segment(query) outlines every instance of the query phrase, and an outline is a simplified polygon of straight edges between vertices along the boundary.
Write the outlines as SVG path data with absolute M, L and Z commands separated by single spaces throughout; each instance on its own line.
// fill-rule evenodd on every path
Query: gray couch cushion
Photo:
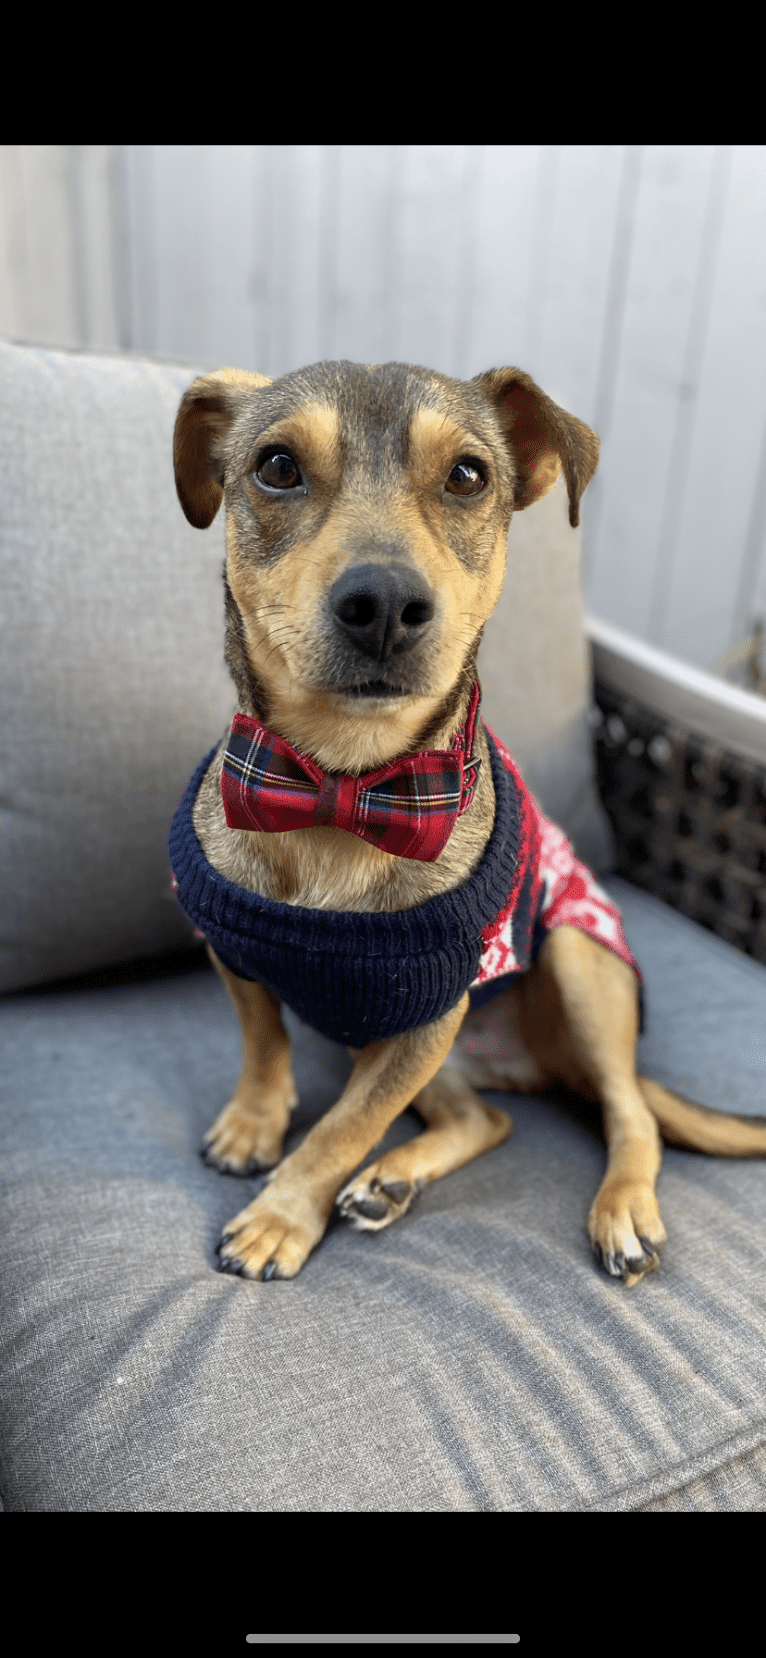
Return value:
M 239 1027 L 219 980 L 206 970 L 111 988 L 20 993 L 0 1006 L 6 1052 L 0 1217 L 2 1258 L 0 1488 L 10 1511 L 469 1511 L 762 1510 L 766 1504 L 763 1408 L 766 1314 L 763 1256 L 766 1166 L 667 1149 L 658 1190 L 669 1237 L 661 1270 L 631 1292 L 599 1272 L 589 1252 L 585 1219 L 605 1163 L 598 1111 L 563 1091 L 509 1101 L 516 1129 L 503 1147 L 429 1188 L 402 1222 L 372 1238 L 333 1227 L 295 1282 L 250 1283 L 215 1272 L 213 1250 L 222 1225 L 258 1187 L 205 1169 L 197 1155 L 198 1141 L 238 1076 Z M 624 882 L 610 881 L 647 980 L 648 1030 L 642 1041 L 643 1067 L 710 1105 L 756 1113 L 764 1110 L 766 971 Z M 288 1018 L 298 1041 L 296 1140 L 336 1096 L 349 1069 L 346 1055 Z M 390 1131 L 389 1143 L 409 1137 L 416 1124 L 406 1113 Z
M 486 626 L 478 660 L 483 693 L 482 713 L 508 747 L 545 812 L 564 827 L 582 858 L 600 873 L 614 867 L 612 833 L 594 784 L 593 747 L 587 717 L 591 694 L 591 665 L 583 628 L 580 567 L 581 532 L 569 526 L 566 488 L 562 476 L 548 497 L 513 517 L 509 536 L 506 578 L 498 603 Z
M 167 853 L 168 824 L 192 770 L 225 729 L 237 701 L 223 661 L 223 513 L 203 535 L 187 524 L 175 495 L 171 435 L 181 395 L 202 367 L 37 348 L 0 342 L 0 577 L 4 598 L 4 630 L 0 655 L 1 853 L 0 990 L 10 990 L 192 943 L 190 929 L 171 897 Z M 574 835 L 581 853 L 604 867 L 612 846 L 594 790 L 585 716 L 588 680 L 579 591 L 579 536 L 567 524 L 565 498 L 558 486 L 549 499 L 517 517 L 511 529 L 509 582 L 487 631 L 481 658 L 487 716 L 511 745 L 547 809 Z
M 0 563 L 4 616 L 0 669 L 2 801 L 0 991 L 188 945 L 192 936 L 170 892 L 167 855 L 168 822 L 193 768 L 224 729 L 237 702 L 223 659 L 223 520 L 203 536 L 187 523 L 177 502 L 172 469 L 172 433 L 178 402 L 197 370 L 191 366 L 0 344 Z

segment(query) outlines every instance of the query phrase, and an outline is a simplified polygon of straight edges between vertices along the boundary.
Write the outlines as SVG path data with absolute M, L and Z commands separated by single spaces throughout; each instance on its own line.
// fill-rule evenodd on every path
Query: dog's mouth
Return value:
M 405 687 L 390 684 L 387 680 L 377 679 L 357 684 L 339 687 L 341 694 L 351 697 L 368 698 L 398 698 L 410 694 Z

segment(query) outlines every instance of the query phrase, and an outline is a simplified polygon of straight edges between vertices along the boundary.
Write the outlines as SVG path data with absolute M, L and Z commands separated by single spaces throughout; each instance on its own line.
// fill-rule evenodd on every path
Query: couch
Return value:
M 203 1166 L 198 1145 L 239 1075 L 239 1026 L 225 992 L 172 896 L 166 846 L 170 818 L 192 770 L 229 723 L 236 701 L 223 661 L 223 517 L 203 534 L 189 527 L 175 497 L 170 444 L 177 405 L 195 374 L 217 366 L 0 343 L 2 643 L 2 1070 L 0 1252 L 0 1494 L 9 1512 L 366 1511 L 465 1512 L 760 1511 L 766 1506 L 763 1383 L 766 1354 L 766 1165 L 666 1149 L 658 1193 L 669 1236 L 660 1269 L 630 1291 L 596 1267 L 585 1223 L 605 1163 L 598 1109 L 563 1089 L 507 1099 L 515 1129 L 505 1145 L 427 1189 L 402 1221 L 376 1236 L 332 1225 L 296 1281 L 251 1282 L 216 1272 L 214 1249 L 224 1222 L 260 1188 Z M 758 1115 L 766 1100 L 766 965 L 633 881 L 616 813 L 608 817 L 597 788 L 593 724 L 619 734 L 612 703 L 600 714 L 580 596 L 579 545 L 560 489 L 512 522 L 506 587 L 481 649 L 484 712 L 515 754 L 545 809 L 562 823 L 619 903 L 647 984 L 640 1068 L 710 1107 Z M 686 713 L 682 669 L 640 673 L 641 648 L 592 623 L 593 657 L 602 661 L 606 702 L 621 689 L 649 719 Z M 288 1147 L 333 1103 L 349 1072 L 349 1057 L 288 1013 L 300 1096 Z M 748 763 L 766 762 L 766 726 L 749 698 L 733 707 L 724 692 L 721 730 Z M 382 1144 L 398 1143 L 419 1129 L 406 1111 Z

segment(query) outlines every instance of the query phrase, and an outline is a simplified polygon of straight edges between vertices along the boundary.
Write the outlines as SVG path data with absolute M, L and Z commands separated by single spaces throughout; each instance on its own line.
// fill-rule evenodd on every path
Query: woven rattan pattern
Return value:
M 766 767 L 726 753 L 714 743 L 685 731 L 655 712 L 596 681 L 591 715 L 601 796 L 615 831 L 618 873 L 675 908 L 766 965 Z

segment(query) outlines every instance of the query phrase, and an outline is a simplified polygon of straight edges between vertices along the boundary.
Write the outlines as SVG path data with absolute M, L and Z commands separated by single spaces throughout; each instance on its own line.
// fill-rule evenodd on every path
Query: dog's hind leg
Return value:
M 512 1122 L 507 1114 L 482 1100 L 451 1061 L 451 1054 L 438 1072 L 410 1103 L 426 1123 L 425 1131 L 408 1142 L 389 1151 L 355 1175 L 338 1196 L 337 1205 L 341 1215 L 357 1230 L 380 1230 L 405 1213 L 420 1190 L 500 1144 L 512 1131 Z
M 520 1027 L 525 1042 L 543 1069 L 572 1089 L 600 1102 L 608 1151 L 606 1173 L 589 1213 L 588 1230 L 595 1256 L 608 1273 L 631 1285 L 659 1264 L 660 1250 L 666 1238 L 654 1190 L 661 1164 L 662 1146 L 657 1121 L 645 1097 L 635 1071 L 635 1052 L 638 1029 L 638 986 L 632 969 L 607 948 L 568 924 L 549 932 L 537 960 L 520 984 Z

